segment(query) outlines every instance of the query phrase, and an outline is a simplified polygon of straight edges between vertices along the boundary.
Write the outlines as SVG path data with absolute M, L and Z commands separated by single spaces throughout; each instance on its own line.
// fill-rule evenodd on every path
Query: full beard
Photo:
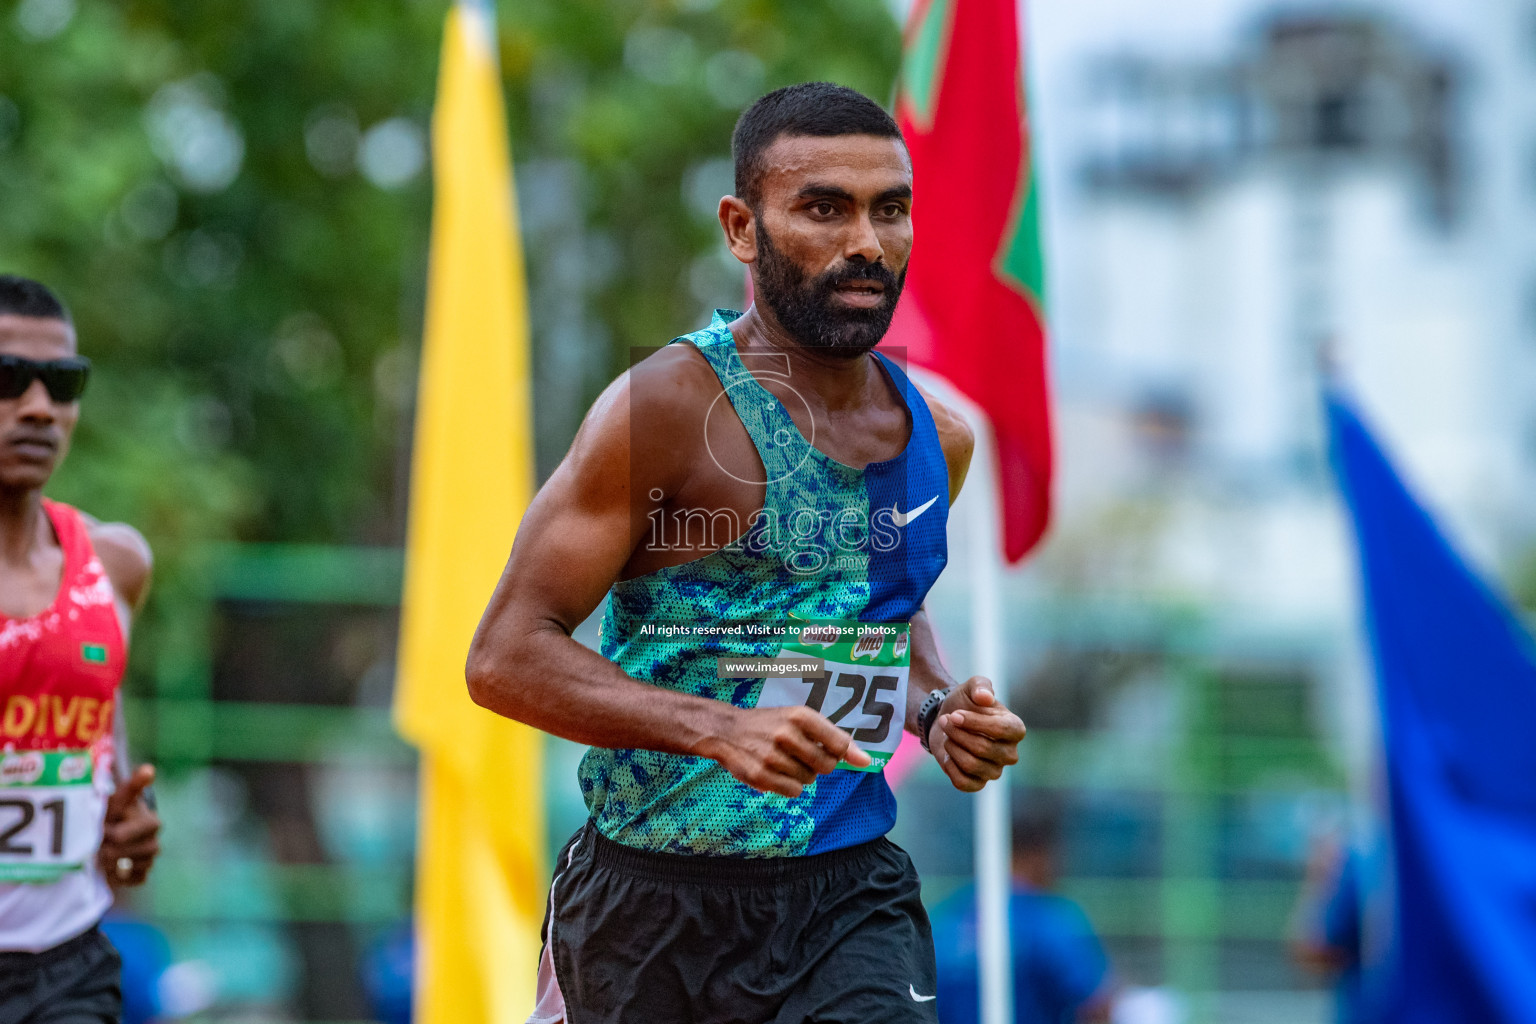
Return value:
M 905 279 L 905 269 L 899 277 L 882 263 L 846 263 L 813 278 L 775 247 L 759 216 L 757 220 L 758 254 L 754 284 L 758 300 L 770 309 L 786 332 L 802 345 L 836 357 L 856 358 L 868 352 L 878 344 L 889 328 Z M 854 308 L 837 303 L 835 295 L 837 287 L 859 280 L 879 282 L 883 287 L 882 302 L 871 308 Z

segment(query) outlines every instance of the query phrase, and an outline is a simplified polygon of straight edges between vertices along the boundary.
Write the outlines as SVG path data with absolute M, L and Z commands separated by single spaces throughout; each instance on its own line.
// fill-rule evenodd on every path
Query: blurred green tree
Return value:
M 98 363 L 74 451 L 52 490 L 60 498 L 142 528 L 158 553 L 156 596 L 137 636 L 133 686 L 174 693 L 202 659 L 211 606 L 203 561 L 208 543 L 221 540 L 399 544 L 403 533 L 414 366 L 419 342 L 431 197 L 426 147 L 444 0 L 395 0 L 371 4 L 258 3 L 253 0 L 6 0 L 0 3 L 0 268 L 48 281 L 74 308 L 83 350 Z M 717 199 L 730 191 L 729 132 L 740 110 L 765 90 L 795 81 L 828 78 L 888 99 L 899 59 L 899 30 L 884 0 L 526 0 L 499 5 L 499 36 L 532 291 L 538 452 L 543 473 L 562 455 L 589 400 L 627 363 L 627 352 L 696 328 L 707 306 L 740 301 L 742 271 L 729 263 L 712 216 Z

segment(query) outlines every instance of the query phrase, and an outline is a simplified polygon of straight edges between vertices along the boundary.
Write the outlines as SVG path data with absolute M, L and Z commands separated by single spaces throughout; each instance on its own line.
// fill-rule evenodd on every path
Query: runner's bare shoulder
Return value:
M 147 592 L 152 571 L 153 559 L 151 548 L 141 533 L 129 524 L 119 522 L 105 523 L 82 513 L 93 546 L 116 590 L 129 607 L 136 609 L 140 607 Z
M 723 389 L 706 360 L 691 345 L 667 345 L 640 361 L 615 380 L 593 404 L 572 447 L 568 460 L 577 473 L 613 473 L 623 469 L 630 480 L 671 492 L 691 470 L 703 446 L 703 427 L 711 405 Z
M 634 365 L 628 373 L 629 402 L 635 430 L 691 428 L 700 425 L 722 388 L 718 377 L 702 354 L 691 344 L 675 344 L 661 348 Z

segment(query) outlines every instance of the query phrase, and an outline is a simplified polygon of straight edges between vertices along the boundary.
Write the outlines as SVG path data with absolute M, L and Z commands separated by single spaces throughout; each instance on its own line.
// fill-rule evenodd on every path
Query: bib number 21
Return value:
M 0 799 L 0 854 L 31 856 L 34 852 L 34 843 L 20 842 L 16 836 L 27 831 L 39 814 L 51 820 L 45 833 L 47 853 L 53 856 L 61 856 L 64 851 L 65 821 L 65 801 L 61 797 L 34 805 L 29 799 Z M 8 812 L 15 812 L 18 816 L 6 823 Z
M 91 751 L 23 751 L 0 755 L 0 883 L 49 883 L 85 867 L 94 856 L 101 839 L 101 825 L 106 799 L 94 786 L 94 768 Z

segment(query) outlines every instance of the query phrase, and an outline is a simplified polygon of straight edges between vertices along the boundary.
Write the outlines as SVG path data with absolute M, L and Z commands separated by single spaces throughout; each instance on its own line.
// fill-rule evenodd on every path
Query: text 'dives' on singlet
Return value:
M 744 366 L 727 324 L 740 314 L 718 309 L 709 327 L 683 338 L 706 357 L 759 454 L 768 479 L 764 507 L 732 543 L 686 562 L 614 585 L 601 630 L 601 651 L 635 680 L 744 707 L 805 702 L 837 721 L 871 748 L 893 749 L 904 723 L 905 664 L 909 659 L 907 625 L 945 565 L 949 473 L 926 401 L 894 361 L 878 353 L 879 365 L 910 411 L 911 437 L 900 455 L 857 471 L 826 456 L 802 435 L 782 403 Z M 840 769 L 816 779 L 795 799 L 754 791 L 709 759 L 630 749 L 592 748 L 583 758 L 578 775 L 590 815 L 601 834 L 626 845 L 654 851 L 717 856 L 771 857 L 813 854 L 858 844 L 885 834 L 895 822 L 895 801 L 882 772 Z M 783 654 L 815 653 L 821 647 L 839 667 L 818 687 L 815 680 L 721 679 L 717 671 L 719 658 L 775 658 Z M 814 627 L 787 645 L 781 631 Z

